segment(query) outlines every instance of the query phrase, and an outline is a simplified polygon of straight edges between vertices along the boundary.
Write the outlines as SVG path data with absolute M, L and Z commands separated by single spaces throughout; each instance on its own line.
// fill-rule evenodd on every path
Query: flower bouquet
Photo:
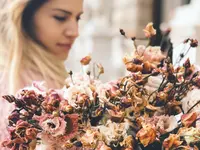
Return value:
M 151 40 L 155 37 L 156 31 L 150 22 L 144 30 L 145 35 L 150 41 L 147 46 L 138 46 L 136 37 L 131 38 L 134 44 L 134 51 L 132 55 L 126 55 L 123 59 L 124 63 L 129 74 L 117 80 L 103 83 L 99 80 L 99 76 L 104 73 L 103 65 L 94 63 L 93 74 L 90 70 L 83 74 L 74 74 L 70 70 L 69 77 L 66 81 L 66 86 L 61 89 L 47 89 L 43 83 L 37 82 L 33 82 L 32 86 L 21 89 L 17 92 L 16 96 L 8 95 L 2 97 L 10 103 L 15 103 L 15 108 L 8 117 L 8 128 L 10 135 L 2 144 L 5 147 L 15 150 L 35 149 L 41 143 L 45 144 L 48 149 L 64 150 L 69 149 L 122 150 L 162 150 L 160 149 L 170 150 L 179 149 L 188 150 L 193 149 L 198 150 L 200 146 L 200 101 L 199 97 L 200 93 L 200 74 L 196 66 L 192 65 L 188 58 L 182 66 L 179 65 L 183 57 L 188 53 L 189 49 L 197 47 L 198 43 L 195 39 L 187 39 L 182 43 L 189 47 L 181 53 L 176 63 L 177 67 L 174 66 L 169 56 L 172 52 L 171 46 L 165 56 L 162 51 L 167 48 L 169 42 L 166 37 L 170 31 L 165 31 L 161 47 L 151 46 Z M 81 60 L 82 67 L 90 65 L 91 57 L 87 56 Z M 120 30 L 121 34 L 127 37 L 124 31 Z

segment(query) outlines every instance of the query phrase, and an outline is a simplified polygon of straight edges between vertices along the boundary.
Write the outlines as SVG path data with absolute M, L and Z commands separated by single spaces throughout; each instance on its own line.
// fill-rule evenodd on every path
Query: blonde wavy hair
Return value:
M 67 76 L 67 72 L 64 65 L 64 61 L 59 59 L 55 56 L 47 51 L 30 37 L 25 31 L 22 24 L 22 19 L 23 13 L 28 4 L 30 0 L 11 0 L 7 6 L 2 9 L 0 19 L 1 23 L 0 28 L 0 53 L 1 51 L 0 58 L 0 72 L 3 72 L 3 77 L 1 78 L 5 81 L 5 77 L 7 78 L 8 88 L 8 93 L 13 94 L 21 87 L 23 82 L 30 84 L 35 79 L 34 75 L 28 76 L 25 80 L 23 77 L 23 73 L 30 69 L 33 73 L 37 72 L 48 85 L 53 82 L 54 88 L 58 88 L 62 87 Z

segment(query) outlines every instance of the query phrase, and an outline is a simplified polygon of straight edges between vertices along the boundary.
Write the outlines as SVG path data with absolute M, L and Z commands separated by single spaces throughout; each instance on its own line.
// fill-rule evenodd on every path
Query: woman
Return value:
M 71 47 L 75 39 L 78 35 L 78 21 L 82 12 L 83 0 L 10 0 L 6 0 L 9 2 L 4 10 L 1 11 L 0 24 L 0 73 L 1 77 L 0 88 L 0 95 L 5 94 L 14 94 L 19 89 L 25 86 L 30 85 L 33 80 L 44 80 L 49 88 L 60 88 L 64 85 L 64 81 L 67 76 L 67 72 L 65 69 L 64 62 L 67 57 Z M 0 103 L 1 127 L 0 140 L 5 139 L 6 117 L 10 110 L 10 105 L 1 100 Z

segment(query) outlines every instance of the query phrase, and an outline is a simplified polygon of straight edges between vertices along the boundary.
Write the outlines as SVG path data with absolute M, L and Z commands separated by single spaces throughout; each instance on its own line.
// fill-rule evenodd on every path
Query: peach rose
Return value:
M 140 129 L 136 135 L 137 139 L 138 137 L 140 141 L 143 145 L 145 147 L 154 142 L 156 138 L 156 131 L 154 127 L 153 127 L 149 124 L 145 125 L 144 125 L 142 129 Z

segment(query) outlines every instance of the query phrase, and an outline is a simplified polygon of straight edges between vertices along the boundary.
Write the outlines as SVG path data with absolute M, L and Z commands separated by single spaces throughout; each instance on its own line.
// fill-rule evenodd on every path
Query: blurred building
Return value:
M 68 70 L 72 70 L 76 72 L 81 71 L 79 60 L 83 57 L 89 54 L 93 57 L 93 62 L 102 63 L 105 69 L 105 73 L 101 78 L 104 82 L 112 79 L 116 79 L 125 74 L 125 68 L 123 63 L 122 58 L 125 53 L 131 53 L 133 49 L 132 41 L 125 38 L 120 35 L 119 30 L 121 28 L 125 30 L 126 34 L 130 37 L 136 36 L 139 37 L 144 37 L 143 33 L 143 29 L 148 22 L 154 22 L 154 26 L 157 28 L 165 28 L 165 26 L 173 28 L 172 36 L 175 46 L 177 43 L 177 39 L 182 41 L 182 37 L 186 38 L 185 37 L 182 32 L 185 27 L 183 27 L 182 31 L 178 31 L 179 26 L 177 26 L 172 22 L 176 22 L 177 18 L 176 19 L 177 9 L 184 7 L 190 6 L 193 2 L 199 0 L 131 0 L 84 0 L 84 14 L 82 17 L 80 24 L 80 36 L 77 40 L 75 44 L 68 60 L 66 64 Z M 186 4 L 190 5 L 184 6 Z
M 77 71 L 81 70 L 79 60 L 84 56 L 88 54 L 92 55 L 93 62 L 100 63 L 104 66 L 105 72 L 101 79 L 104 81 L 107 81 L 112 79 L 116 79 L 121 76 L 125 75 L 125 68 L 122 59 L 123 55 L 128 52 L 129 53 L 133 50 L 132 41 L 124 38 L 120 35 L 119 30 L 120 28 L 124 29 L 128 36 L 133 36 L 142 37 L 143 35 L 142 30 L 148 22 L 152 21 L 152 10 L 153 0 L 117 0 L 119 1 L 111 0 L 85 0 L 84 9 L 84 14 L 81 22 L 80 23 L 80 36 L 77 40 L 75 44 L 68 60 L 66 63 L 67 69 Z
M 171 37 L 173 43 L 175 48 L 174 51 L 174 59 L 176 59 L 183 48 L 183 45 L 180 45 L 181 42 L 188 38 L 194 38 L 200 41 L 200 21 L 199 17 L 200 15 L 200 11 L 199 7 L 200 5 L 200 1 L 198 0 L 191 0 L 189 4 L 187 5 L 180 6 L 175 9 L 173 13 L 173 17 L 168 21 L 168 25 L 172 28 Z M 191 62 L 196 64 L 199 65 L 200 65 L 200 58 L 199 60 L 200 54 L 199 47 L 196 49 L 191 49 L 187 55 L 186 55 L 185 59 L 190 58 Z

